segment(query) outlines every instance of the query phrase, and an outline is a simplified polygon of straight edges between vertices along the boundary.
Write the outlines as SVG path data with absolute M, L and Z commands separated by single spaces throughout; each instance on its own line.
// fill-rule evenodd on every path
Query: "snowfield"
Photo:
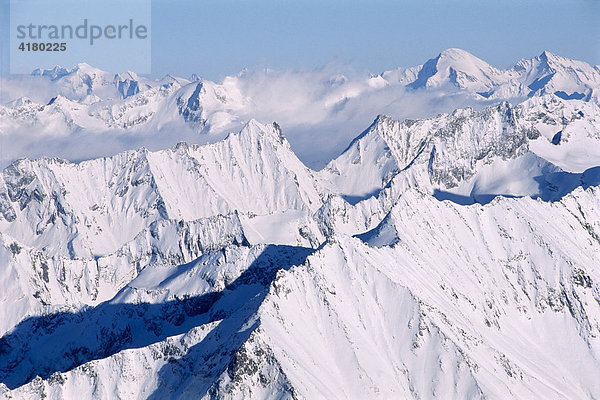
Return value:
M 118 129 L 129 136 L 136 125 L 169 125 L 176 119 L 197 134 L 240 126 L 239 131 L 201 145 L 181 143 L 163 150 L 137 149 L 76 163 L 55 157 L 17 159 L 0 172 L 0 399 L 140 398 L 311 399 L 507 399 L 600 399 L 600 139 L 599 72 L 589 65 L 546 53 L 501 71 L 459 49 L 448 49 L 422 66 L 385 72 L 362 84 L 338 76 L 321 95 L 331 105 L 342 92 L 345 99 L 365 99 L 395 85 L 410 93 L 471 98 L 470 106 L 417 119 L 397 119 L 381 114 L 337 156 L 317 172 L 303 163 L 277 123 L 265 124 L 247 116 L 262 103 L 253 97 L 243 76 L 217 83 L 170 78 L 153 82 L 130 73 L 114 75 L 83 65 L 70 69 L 39 70 L 25 79 L 44 83 L 54 94 L 52 104 L 44 105 L 23 98 L 0 107 L 0 134 L 9 137 L 26 125 L 38 135 L 76 135 L 83 130 Z

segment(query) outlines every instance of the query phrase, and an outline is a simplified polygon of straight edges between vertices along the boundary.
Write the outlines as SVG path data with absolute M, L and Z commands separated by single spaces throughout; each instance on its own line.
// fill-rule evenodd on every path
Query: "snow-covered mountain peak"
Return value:
M 488 64 L 484 62 L 484 61 L 465 50 L 458 48 L 449 48 L 442 51 L 437 57 L 438 61 L 453 62 L 457 65 L 468 65 L 479 64 L 483 65 Z
M 542 68 L 553 71 L 573 69 L 575 71 L 580 70 L 580 72 L 585 72 L 585 70 L 593 70 L 589 64 L 585 62 L 577 60 L 570 59 L 547 51 L 543 51 L 542 53 L 533 59 L 540 63 L 540 68 Z
M 229 130 L 238 131 L 243 121 L 239 114 L 250 106 L 250 101 L 239 90 L 232 79 L 225 79 L 222 84 L 200 79 L 200 80 L 184 84 L 174 95 L 179 114 L 184 120 L 197 128 L 206 132 Z
M 391 126 L 400 123 L 400 122 L 385 114 L 379 114 L 373 121 L 369 127 L 351 141 L 351 142 L 342 154 L 352 147 L 355 144 L 360 141 L 364 138 L 372 136 L 379 136 L 385 139 L 382 135 L 383 132 Z M 406 123 L 410 123 L 410 119 L 409 121 Z
M 437 197 L 466 203 L 478 201 L 487 202 L 496 195 L 542 197 L 545 201 L 558 199 L 578 185 L 594 185 L 595 178 L 584 178 L 586 171 L 600 164 L 600 152 L 596 151 L 600 137 L 600 108 L 594 103 L 573 100 L 565 101 L 553 95 L 532 98 L 516 106 L 505 101 L 478 111 L 468 107 L 427 119 L 398 121 L 382 115 L 364 132 L 355 139 L 344 153 L 330 163 L 319 174 L 332 190 L 351 202 L 367 199 L 383 190 L 399 193 L 412 186 L 431 194 L 442 193 Z
M 251 164 L 255 162 L 265 163 L 265 167 L 278 169 L 283 168 L 293 173 L 297 177 L 294 179 L 309 179 L 305 183 L 310 186 L 314 186 L 312 175 L 312 171 L 305 166 L 297 157 L 293 151 L 288 141 L 277 123 L 267 124 L 263 124 L 254 119 L 250 119 L 239 132 L 230 134 L 227 138 L 220 142 L 206 146 L 206 149 L 214 149 L 219 148 L 219 152 L 225 150 L 232 153 L 234 159 L 239 159 L 240 156 L 244 155 L 245 161 L 251 168 L 257 168 Z
M 241 131 L 240 134 L 246 134 L 254 136 L 255 135 L 259 135 L 265 132 L 267 129 L 266 125 L 264 125 L 253 118 L 251 118 L 244 126 Z
M 48 101 L 47 106 L 55 105 L 55 107 L 58 107 L 69 104 L 76 104 L 78 103 L 72 100 L 71 100 L 63 95 L 59 94 Z
M 330 162 L 319 174 L 324 183 L 332 191 L 341 195 L 347 201 L 351 203 L 376 195 L 402 168 L 398 159 L 393 153 L 393 146 L 387 143 L 391 136 L 389 132 L 397 129 L 399 122 L 386 115 L 380 114 L 369 127 L 353 140 L 340 156 Z
M 17 99 L 11 101 L 6 104 L 6 106 L 12 108 L 16 108 L 26 106 L 33 104 L 33 102 L 30 98 L 25 96 L 26 97 L 21 97 Z
M 123 99 L 133 96 L 138 93 L 142 90 L 149 89 L 151 86 L 147 84 L 142 84 L 138 76 L 134 72 L 128 71 L 124 73 L 115 74 L 113 81 L 118 91 Z
M 600 75 L 594 67 L 583 61 L 573 60 L 546 51 L 531 59 L 521 59 L 512 69 L 517 75 L 523 86 L 530 91 L 526 94 L 530 97 L 535 95 L 554 94 L 564 99 L 583 99 L 587 101 L 592 100 L 598 101 L 598 88 L 600 84 Z
M 77 72 L 78 73 L 92 75 L 98 75 L 111 74 L 98 68 L 94 67 L 89 64 L 85 62 L 81 62 L 81 63 L 76 64 L 72 70 L 69 72 L 73 73 Z
M 48 77 L 53 80 L 55 80 L 70 73 L 71 71 L 70 69 L 59 66 L 56 66 L 51 69 L 45 69 L 39 68 L 33 71 L 30 75 L 37 76 L 41 76 Z
M 546 51 L 531 59 L 520 59 L 512 69 L 500 70 L 491 66 L 484 61 L 463 50 L 452 48 L 444 51 L 421 66 L 406 69 L 400 68 L 380 74 L 388 82 L 405 84 L 408 88 L 417 89 L 423 88 L 441 90 L 461 91 L 480 96 L 485 99 L 512 100 L 547 94 L 555 94 L 565 99 L 580 99 L 598 101 L 597 89 L 600 84 L 600 76 L 597 69 L 582 61 L 572 60 Z
M 68 81 L 76 87 L 79 85 L 84 85 L 88 87 L 90 93 L 96 89 L 107 84 L 111 84 L 114 79 L 114 74 L 102 70 L 94 67 L 84 62 L 78 64 L 74 67 L 66 74 L 58 79 Z
M 544 62 L 548 65 L 553 64 L 561 64 L 562 62 L 563 66 L 568 60 L 568 59 L 561 57 L 550 52 L 546 50 L 545 50 L 536 58 L 538 58 Z
M 534 74 L 542 74 L 552 72 L 550 64 L 553 58 L 553 54 L 545 51 L 537 56 L 533 58 L 529 59 L 522 59 L 517 62 L 513 68 L 516 72 L 529 75 Z
M 62 94 L 70 99 L 74 100 L 87 104 L 91 104 L 97 102 L 90 100 L 91 96 L 103 100 L 125 99 L 136 94 L 140 91 L 148 89 L 156 85 L 158 82 L 139 77 L 134 71 L 128 71 L 121 73 L 114 73 L 105 71 L 95 67 L 87 63 L 83 62 L 71 68 L 65 68 L 58 66 L 51 69 L 37 69 L 32 72 L 32 76 L 44 78 L 49 78 L 57 93 Z
M 114 80 L 124 80 L 128 79 L 133 80 L 138 80 L 139 78 L 137 74 L 135 72 L 131 71 L 125 71 L 127 72 L 119 73 L 115 74 Z
M 166 74 L 165 76 L 158 81 L 161 85 L 174 84 L 178 86 L 182 86 L 188 83 L 189 83 L 189 81 L 185 79 L 177 77 L 174 76 L 170 74 Z
M 289 148 L 289 144 L 282 131 L 278 124 L 275 122 L 271 124 L 263 124 L 252 117 L 243 127 L 237 135 L 250 137 L 251 138 L 256 138 L 263 137 L 271 139 L 275 139 L 277 143 L 284 145 Z
M 432 88 L 448 86 L 452 86 L 456 88 L 470 90 L 475 92 L 489 90 L 498 82 L 502 75 L 501 72 L 484 61 L 461 49 L 451 48 L 442 52 L 435 58 L 431 59 L 425 63 L 419 72 L 417 79 L 408 86 L 414 89 L 423 88 Z
M 230 133 L 221 143 L 227 146 L 233 146 L 235 143 L 247 147 L 249 151 L 256 147 L 261 154 L 268 150 L 278 157 L 298 159 L 293 151 L 289 143 L 278 124 L 274 122 L 271 124 L 264 124 L 251 117 L 243 126 L 239 132 L 235 133 Z

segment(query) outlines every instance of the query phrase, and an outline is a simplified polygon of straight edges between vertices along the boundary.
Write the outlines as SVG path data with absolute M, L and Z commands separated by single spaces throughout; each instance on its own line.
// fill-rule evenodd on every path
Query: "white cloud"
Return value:
M 195 143 L 219 140 L 229 131 L 238 129 L 243 122 L 253 118 L 266 123 L 274 121 L 279 123 L 299 157 L 312 168 L 319 168 L 342 151 L 354 137 L 367 128 L 377 115 L 386 114 L 398 119 L 429 117 L 441 112 L 450 112 L 459 106 L 484 104 L 471 95 L 433 91 L 411 91 L 398 84 L 388 84 L 380 77 L 371 77 L 366 73 L 358 73 L 342 66 L 331 64 L 318 69 L 307 71 L 256 69 L 243 71 L 236 76 L 226 78 L 216 86 L 230 99 L 227 112 L 236 114 L 235 123 L 226 124 L 209 135 L 201 134 L 177 120 L 165 120 L 160 129 L 152 128 L 153 124 L 134 130 L 115 130 L 77 129 L 72 133 L 64 123 L 45 127 L 43 122 L 5 131 L 0 134 L 0 162 L 4 166 L 13 159 L 23 157 L 57 156 L 73 160 L 80 160 L 110 155 L 125 150 L 143 146 L 153 150 L 171 146 L 180 141 Z M 1 98 L 3 102 L 25 96 L 42 105 L 59 93 L 67 93 L 65 88 L 46 78 L 25 76 L 18 79 L 3 79 Z M 223 112 L 216 100 L 207 111 L 208 118 L 222 118 Z M 165 101 L 160 107 L 175 107 L 175 101 Z M 162 116 L 170 116 L 178 114 L 166 112 Z

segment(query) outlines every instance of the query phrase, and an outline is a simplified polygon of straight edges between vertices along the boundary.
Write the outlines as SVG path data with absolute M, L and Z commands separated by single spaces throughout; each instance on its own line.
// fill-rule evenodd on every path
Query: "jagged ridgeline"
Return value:
M 483 108 L 463 108 L 427 119 L 398 121 L 382 115 L 321 171 L 311 170 L 300 161 L 277 124 L 267 125 L 251 120 L 239 132 L 215 143 L 201 146 L 183 144 L 156 153 L 143 149 L 77 163 L 51 158 L 17 160 L 0 173 L 0 398 L 354 398 L 600 398 L 600 261 L 600 109 L 594 99 L 565 99 L 551 92 L 516 103 L 502 102 Z M 414 90 L 435 85 L 446 61 L 462 53 L 449 50 L 413 73 Z M 447 78 L 458 83 L 473 82 L 454 70 Z M 72 75 L 54 70 L 57 80 Z

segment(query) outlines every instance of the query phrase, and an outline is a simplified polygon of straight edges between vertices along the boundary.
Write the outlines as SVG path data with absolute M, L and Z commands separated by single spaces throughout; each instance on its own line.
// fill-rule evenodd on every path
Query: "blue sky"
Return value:
M 545 50 L 600 65 L 600 2 L 593 0 L 570 1 L 566 0 L 507 0 L 383 1 L 379 0 L 361 1 L 277 1 L 255 0 L 178 1 L 154 0 L 153 8 L 153 73 L 160 75 L 171 70 L 183 75 L 195 72 L 213 80 L 249 67 L 298 68 L 311 69 L 333 61 L 376 73 L 399 66 L 419 65 L 449 46 L 462 48 L 499 67 L 508 67 L 520 58 L 536 56 Z
M 10 73 L 28 73 L 38 67 L 48 68 L 57 65 L 68 67 L 83 61 L 106 70 L 121 72 L 123 68 L 141 73 L 151 73 L 151 3 L 147 0 L 10 0 L 10 30 L 11 34 L 10 53 Z M 73 36 L 81 29 L 79 34 L 85 38 L 74 38 L 58 39 L 45 36 L 45 40 L 39 39 L 40 33 L 35 27 L 71 27 Z M 65 51 L 47 51 L 19 50 L 19 44 L 44 43 L 60 43 L 65 42 Z M 134 31 L 139 25 L 144 25 L 143 39 L 130 37 L 129 30 Z M 111 40 L 106 39 L 102 33 L 104 27 L 113 27 Z M 121 39 L 116 38 L 119 25 L 126 27 L 121 30 Z M 49 29 L 45 29 L 43 35 L 49 35 Z M 91 33 L 92 25 L 95 31 L 93 37 Z M 131 18 L 131 30 L 128 25 Z M 29 31 L 30 24 L 35 25 Z
M 218 80 L 227 75 L 235 74 L 243 68 L 268 67 L 280 69 L 313 69 L 332 62 L 361 71 L 379 72 L 399 66 L 419 65 L 449 46 L 462 48 L 498 67 L 509 67 L 521 57 L 532 57 L 546 50 L 568 57 L 600 65 L 600 0 L 503 0 L 385 1 L 380 0 L 358 1 L 324 0 L 320 1 L 214 0 L 152 0 L 152 75 L 161 76 L 169 73 L 185 77 L 195 73 L 209 79 Z M 7 72 L 8 27 L 8 0 L 2 0 L 2 72 Z M 106 56 L 135 58 L 135 51 Z

